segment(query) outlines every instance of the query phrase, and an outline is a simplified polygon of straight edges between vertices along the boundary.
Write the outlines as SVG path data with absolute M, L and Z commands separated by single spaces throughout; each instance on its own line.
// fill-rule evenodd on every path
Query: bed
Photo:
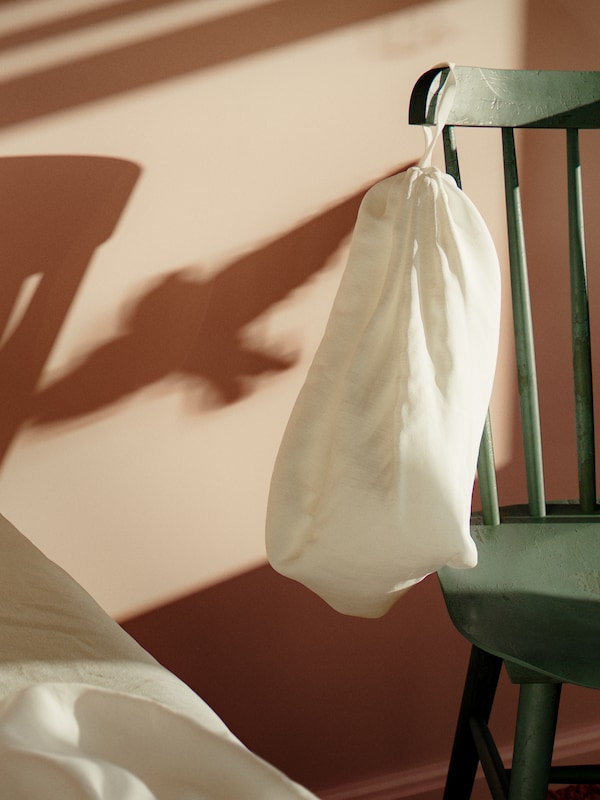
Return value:
M 169 800 L 307 800 L 315 796 L 245 748 L 210 707 L 186 685 L 157 662 L 108 616 L 79 584 L 38 549 L 4 517 L 0 518 L 0 800 L 37 798 L 135 800 L 162 798 Z

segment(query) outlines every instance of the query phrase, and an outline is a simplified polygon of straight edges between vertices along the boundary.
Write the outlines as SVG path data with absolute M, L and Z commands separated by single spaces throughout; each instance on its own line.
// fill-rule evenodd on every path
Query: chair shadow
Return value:
M 132 162 L 107 157 L 54 155 L 0 158 L 0 259 L 2 266 L 0 301 L 0 382 L 3 387 L 2 413 L 0 417 L 0 462 L 4 456 L 17 430 L 30 414 L 36 385 L 96 248 L 110 237 L 121 215 L 140 173 L 140 168 Z
M 180 269 L 167 274 L 129 305 L 117 335 L 68 367 L 65 374 L 34 395 L 30 408 L 30 421 L 37 426 L 71 420 L 99 411 L 165 378 L 183 381 L 196 390 L 199 408 L 216 408 L 239 401 L 254 390 L 256 376 L 283 371 L 294 365 L 295 356 L 247 334 L 247 326 L 327 266 L 329 260 L 352 230 L 363 194 L 362 190 L 265 245 L 231 262 L 215 275 L 203 279 L 193 269 Z

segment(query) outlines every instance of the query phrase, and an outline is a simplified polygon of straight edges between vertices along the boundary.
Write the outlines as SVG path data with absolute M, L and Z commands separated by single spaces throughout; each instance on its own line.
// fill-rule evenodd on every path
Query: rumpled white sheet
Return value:
M 254 800 L 316 800 L 313 795 L 248 750 L 234 735 L 216 713 L 195 692 L 157 662 L 93 601 L 79 584 L 41 552 L 7 520 L 0 515 L 0 800 Z
M 200 722 L 149 699 L 79 684 L 40 684 L 17 692 L 0 702 L 0 797 L 5 800 L 155 800 L 316 800 L 312 794 L 290 780 L 273 767 L 250 752 L 234 739 L 208 728 Z

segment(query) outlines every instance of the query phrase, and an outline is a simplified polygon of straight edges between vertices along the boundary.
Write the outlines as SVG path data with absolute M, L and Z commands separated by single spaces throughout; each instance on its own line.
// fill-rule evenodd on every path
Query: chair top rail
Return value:
M 504 70 L 457 66 L 453 68 L 456 76 L 456 92 L 446 125 L 470 127 L 600 128 L 600 71 L 518 70 Z M 449 67 L 436 67 L 423 74 L 413 88 L 409 106 L 409 124 L 435 125 L 439 93 L 449 74 Z

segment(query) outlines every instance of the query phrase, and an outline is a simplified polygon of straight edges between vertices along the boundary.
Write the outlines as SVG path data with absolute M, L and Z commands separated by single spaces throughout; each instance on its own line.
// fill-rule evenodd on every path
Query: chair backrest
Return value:
M 521 421 L 527 480 L 528 512 L 531 517 L 540 518 L 552 513 L 589 515 L 597 512 L 591 349 L 579 147 L 579 129 L 600 128 L 600 72 L 496 70 L 457 66 L 451 71 L 457 85 L 443 135 L 446 170 L 461 184 L 454 127 L 489 127 L 501 129 L 503 153 L 511 283 Z M 536 362 L 514 132 L 514 128 L 558 128 L 566 131 L 571 303 L 571 318 L 579 497 L 572 505 L 560 507 L 559 511 L 547 505 L 544 476 Z M 422 75 L 413 89 L 409 111 L 409 124 L 432 125 L 437 123 L 438 101 L 450 73 L 449 67 L 438 67 Z M 500 517 L 490 425 L 488 417 L 477 466 L 484 523 L 498 524 Z

